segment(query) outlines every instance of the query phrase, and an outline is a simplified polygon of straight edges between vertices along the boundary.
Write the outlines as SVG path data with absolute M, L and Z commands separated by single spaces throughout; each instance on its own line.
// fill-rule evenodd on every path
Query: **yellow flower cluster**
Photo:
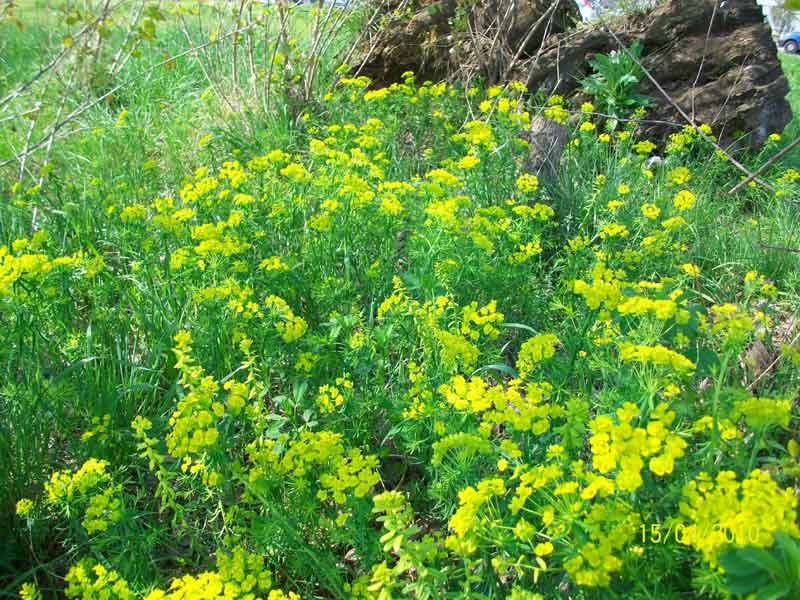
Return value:
M 506 491 L 504 479 L 495 478 L 481 480 L 476 487 L 469 486 L 459 492 L 459 506 L 448 522 L 448 526 L 454 533 L 446 538 L 445 545 L 456 553 L 467 555 L 472 554 L 476 549 L 476 544 L 471 535 L 478 526 L 481 520 L 479 513 L 482 507 L 495 497 L 503 495 Z
M 632 147 L 637 154 L 644 155 L 650 154 L 656 147 L 654 143 L 648 140 L 642 140 L 635 143 Z
M 539 186 L 539 179 L 534 175 L 526 173 L 518 177 L 516 181 L 517 189 L 524 194 L 532 194 L 536 192 Z
M 134 204 L 125 207 L 120 212 L 120 220 L 124 223 L 130 223 L 138 221 L 144 221 L 147 215 L 147 209 L 145 206 L 138 204 Z
M 569 115 L 568 111 L 563 106 L 563 97 L 558 95 L 553 95 L 548 100 L 548 104 L 543 113 L 545 117 L 561 124 L 565 123 Z
M 217 255 L 228 257 L 243 253 L 251 247 L 250 243 L 242 240 L 234 234 L 224 233 L 229 229 L 236 227 L 242 222 L 243 216 L 242 211 L 231 211 L 227 220 L 211 223 L 207 223 L 191 227 L 191 238 L 199 242 L 193 248 L 195 253 L 201 257 L 207 257 Z
M 27 498 L 23 498 L 16 502 L 15 508 L 15 512 L 18 516 L 23 517 L 29 516 L 34 507 L 33 501 Z
M 288 154 L 281 150 L 276 149 L 271 151 L 265 155 L 255 157 L 248 162 L 247 165 L 248 169 L 254 172 L 262 172 L 271 166 L 279 165 L 288 162 L 289 158 L 290 158 Z
M 541 255 L 543 251 L 541 244 L 538 240 L 533 240 L 535 241 L 520 245 L 516 251 L 508 257 L 508 262 L 511 264 L 521 264 L 527 262 L 531 257 Z
M 658 218 L 661 212 L 661 210 L 654 204 L 650 203 L 646 203 L 641 205 L 641 212 L 647 219 L 654 220 Z
M 42 596 L 40 591 L 37 586 L 33 583 L 28 582 L 23 584 L 20 588 L 18 592 L 19 595 L 22 600 L 42 600 Z
M 610 223 L 605 225 L 600 229 L 599 233 L 600 239 L 619 238 L 624 238 L 628 237 L 630 233 L 628 229 L 625 225 L 618 223 Z
M 86 508 L 82 524 L 86 531 L 90 534 L 106 531 L 110 525 L 119 521 L 122 517 L 122 512 L 120 496 L 122 491 L 122 485 L 106 487 L 102 492 L 92 495 Z
M 532 495 L 534 491 L 543 488 L 563 475 L 562 469 L 557 464 L 543 464 L 532 467 L 526 464 L 520 466 L 516 469 L 512 478 L 519 478 L 519 483 L 509 504 L 509 508 L 512 515 L 516 515 L 524 508 L 527 501 Z M 549 525 L 553 518 L 553 508 L 546 508 L 543 518 L 544 525 Z
M 291 163 L 279 170 L 280 174 L 295 183 L 306 183 L 312 179 L 312 175 L 308 172 L 304 166 L 298 163 Z
M 308 330 L 308 325 L 304 319 L 295 315 L 287 303 L 281 298 L 272 294 L 265 301 L 265 306 L 269 309 L 280 319 L 275 325 L 284 342 L 291 343 L 299 339 Z
M 553 208 L 543 203 L 536 203 L 532 206 L 521 204 L 512 207 L 512 212 L 518 216 L 529 217 L 541 221 L 547 221 L 555 215 L 555 212 Z
M 109 600 L 134 600 L 135 596 L 127 583 L 116 571 L 106 569 L 102 564 L 96 564 L 92 566 L 87 562 L 82 562 L 70 568 L 65 578 L 67 586 L 64 591 L 67 598 L 101 598 Z
M 202 204 L 210 205 L 213 200 L 209 195 L 219 187 L 220 183 L 218 179 L 208 175 L 208 169 L 205 167 L 201 167 L 194 172 L 194 181 L 187 181 L 179 191 L 179 196 L 182 201 L 187 204 L 199 203 L 206 197 L 206 201 Z
M 555 334 L 541 334 L 532 337 L 527 340 L 521 345 L 519 353 L 517 357 L 517 369 L 521 377 L 530 373 L 542 362 L 554 356 L 556 347 L 559 341 Z
M 680 186 L 684 185 L 690 181 L 692 177 L 690 170 L 684 166 L 679 166 L 669 171 L 666 176 L 669 183 L 673 185 Z
M 471 370 L 475 365 L 478 359 L 480 353 L 479 349 L 463 336 L 451 333 L 445 330 L 437 329 L 434 334 L 440 345 L 441 351 L 441 360 L 446 369 L 452 372 L 456 370 L 459 364 L 466 370 Z
M 596 310 L 604 306 L 608 309 L 615 309 L 622 300 L 622 288 L 625 275 L 620 273 L 606 267 L 605 263 L 597 261 L 592 270 L 592 280 L 591 284 L 581 280 L 576 280 L 573 289 L 574 293 L 583 296 L 588 307 Z
M 47 495 L 47 501 L 51 504 L 56 504 L 64 502 L 69 502 L 76 496 L 81 496 L 101 484 L 107 483 L 112 478 L 107 471 L 109 465 L 108 461 L 88 458 L 74 474 L 67 470 L 58 471 L 51 474 L 50 481 L 46 482 L 44 488 Z
M 611 581 L 611 576 L 622 568 L 623 562 L 616 554 L 628 547 L 634 537 L 640 521 L 638 515 L 628 506 L 619 500 L 606 503 L 595 504 L 582 521 L 589 532 L 590 541 L 580 547 L 579 553 L 572 558 L 564 562 L 564 568 L 579 585 L 590 587 L 608 587 Z
M 772 426 L 788 427 L 791 417 L 791 402 L 786 400 L 752 397 L 752 398 L 735 402 L 731 415 L 734 420 L 742 417 L 751 429 L 757 430 Z
M 797 501 L 793 488 L 781 489 L 768 473 L 754 469 L 747 478 L 740 482 L 733 471 L 721 471 L 714 480 L 706 473 L 701 473 L 683 488 L 684 501 L 679 504 L 680 512 L 687 520 L 681 542 L 698 550 L 709 564 L 716 567 L 718 554 L 729 545 L 768 547 L 773 546 L 773 532 L 781 531 L 795 538 L 800 538 L 800 530 L 796 520 Z
M 718 419 L 717 426 L 722 440 L 727 441 L 733 440 L 742 436 L 737 428 L 735 423 L 726 418 Z M 709 415 L 705 415 L 694 422 L 692 426 L 692 431 L 697 433 L 713 429 L 713 416 Z
M 495 339 L 499 336 L 499 331 L 495 325 L 503 322 L 504 318 L 504 314 L 497 311 L 497 304 L 494 300 L 479 309 L 476 301 L 462 308 L 462 316 L 461 333 L 474 341 L 478 340 L 481 334 L 485 335 L 490 339 Z
M 344 504 L 350 494 L 357 498 L 363 498 L 381 479 L 377 472 L 378 460 L 374 455 L 363 455 L 359 449 L 351 449 L 346 451 L 342 443 L 342 434 L 326 431 L 316 432 L 302 431 L 298 438 L 289 442 L 288 447 L 281 455 L 278 451 L 278 446 L 274 440 L 261 440 L 248 445 L 247 450 L 253 466 L 250 470 L 249 479 L 251 483 L 256 483 L 260 480 L 268 480 L 276 475 L 290 475 L 295 478 L 298 488 L 306 488 L 310 482 L 307 477 L 315 472 L 319 472 L 318 480 L 320 487 L 316 495 L 322 502 L 331 497 L 338 504 Z
M 671 369 L 679 375 L 689 375 L 693 373 L 696 368 L 695 364 L 683 355 L 672 350 L 660 344 L 652 346 L 634 344 L 626 342 L 619 343 L 619 359 L 623 362 L 636 362 L 642 364 L 651 364 L 669 367 Z
M 102 261 L 94 265 L 83 260 L 83 253 L 79 252 L 69 256 L 58 257 L 51 260 L 46 254 L 21 254 L 17 256 L 10 254 L 8 246 L 0 246 L 0 296 L 9 296 L 13 294 L 13 286 L 18 280 L 27 281 L 40 279 L 58 267 L 78 268 L 83 262 L 88 276 L 92 276 L 102 268 Z
M 747 340 L 754 328 L 754 324 L 751 318 L 747 314 L 743 314 L 736 305 L 728 303 L 729 304 L 715 305 L 711 307 L 711 313 L 713 317 L 713 324 L 711 328 L 712 332 L 721 335 L 726 344 L 730 344 L 734 345 L 742 343 Z
M 646 314 L 650 314 L 655 315 L 656 319 L 664 321 L 673 318 L 680 323 L 686 323 L 690 316 L 687 310 L 679 308 L 678 304 L 673 299 L 663 300 L 654 300 L 640 296 L 633 296 L 628 298 L 617 306 L 616 310 L 621 315 L 635 315 L 640 316 Z
M 476 454 L 490 454 L 494 451 L 491 444 L 488 440 L 474 434 L 461 432 L 446 436 L 432 445 L 432 451 L 431 464 L 435 466 L 441 464 L 445 456 L 452 450 L 456 450 L 456 455 L 461 459 L 467 458 Z
M 646 458 L 650 457 L 649 464 L 650 471 L 657 475 L 662 476 L 673 472 L 675 459 L 682 457 L 687 444 L 682 438 L 668 429 L 676 415 L 663 403 L 657 406 L 650 416 L 646 427 L 634 427 L 630 422 L 639 415 L 639 408 L 629 401 L 616 411 L 618 423 L 615 425 L 611 416 L 599 416 L 592 421 L 590 427 L 592 434 L 589 440 L 592 452 L 592 466 L 601 473 L 606 474 L 619 467 L 615 480 L 616 485 L 620 490 L 628 492 L 636 491 L 643 483 L 641 474 Z
M 192 336 L 186 331 L 180 331 L 174 337 L 175 345 L 173 351 L 176 357 L 176 368 L 181 374 L 180 382 L 187 392 L 178 402 L 175 410 L 168 421 L 171 429 L 166 438 L 167 448 L 174 457 L 186 459 L 183 467 L 188 467 L 192 455 L 196 455 L 214 446 L 219 438 L 217 427 L 218 420 L 223 417 L 225 410 L 224 405 L 215 398 L 220 387 L 211 375 L 203 376 L 203 367 L 197 366 L 191 354 Z
M 462 132 L 452 136 L 452 141 L 464 141 L 473 146 L 482 147 L 490 151 L 495 149 L 496 144 L 493 130 L 491 124 L 485 121 L 474 120 L 466 123 Z
M 685 211 L 690 209 L 695 206 L 696 199 L 695 195 L 691 192 L 687 190 L 680 190 L 673 199 L 673 203 L 676 209 L 680 211 Z
M 288 266 L 282 261 L 280 257 L 275 256 L 271 256 L 263 260 L 259 264 L 259 268 L 266 271 L 288 271 Z
M 443 384 L 438 391 L 450 405 L 459 410 L 481 415 L 483 422 L 508 425 L 519 431 L 531 431 L 538 436 L 550 430 L 550 419 L 562 417 L 564 413 L 561 405 L 544 403 L 543 400 L 553 387 L 546 383 L 532 383 L 523 388 L 520 380 L 512 380 L 506 388 L 501 385 L 489 386 L 482 377 L 474 376 L 467 381 L 459 375 L 452 378 L 449 384 Z
M 343 391 L 351 390 L 354 387 L 352 381 L 345 377 L 339 377 L 335 379 L 336 385 L 331 385 L 327 384 L 320 387 L 318 391 L 316 402 L 318 406 L 323 413 L 330 413 L 342 405 L 345 399 Z
M 231 600 L 235 599 L 248 600 L 300 600 L 299 596 L 293 593 L 286 594 L 280 589 L 270 590 L 272 579 L 271 573 L 263 566 L 263 560 L 259 554 L 247 552 L 242 546 L 236 546 L 231 553 L 217 551 L 217 570 L 202 572 L 196 575 L 186 575 L 172 580 L 166 591 L 162 589 L 155 589 L 145 596 L 143 600 Z

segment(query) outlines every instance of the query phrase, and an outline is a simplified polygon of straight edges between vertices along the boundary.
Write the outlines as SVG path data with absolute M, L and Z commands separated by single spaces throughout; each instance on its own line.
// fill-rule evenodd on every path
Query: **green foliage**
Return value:
M 619 50 L 613 50 L 607 55 L 601 54 L 588 62 L 594 72 L 583 81 L 583 91 L 592 97 L 603 112 L 611 117 L 610 122 L 610 128 L 615 130 L 617 120 L 624 114 L 632 112 L 636 109 L 646 107 L 648 103 L 648 99 L 637 91 L 642 75 L 641 69 L 634 59 L 639 59 L 641 54 L 641 46 L 639 42 L 635 42 L 627 51 Z
M 798 445 L 796 397 L 800 351 L 789 330 L 798 306 L 800 255 L 771 249 L 796 245 L 800 226 L 791 198 L 800 192 L 800 172 L 781 162 L 764 174 L 777 194 L 748 185 L 733 199 L 719 192 L 740 173 L 690 127 L 675 133 L 652 165 L 653 145 L 636 138 L 636 122 L 604 132 L 591 113 L 552 97 L 547 107 L 531 106 L 521 83 L 487 88 L 416 82 L 412 73 L 390 88 L 372 89 L 367 79 L 346 77 L 296 119 L 283 104 L 267 116 L 245 111 L 235 118 L 193 61 L 144 75 L 151 60 L 180 51 L 181 36 L 168 19 L 132 66 L 143 77 L 85 115 L 84 129 L 56 147 L 41 186 L 11 170 L 0 183 L 0 363 L 9 374 L 0 387 L 0 502 L 4 526 L 0 555 L 2 593 L 11 596 L 142 598 L 184 597 L 331 598 L 613 598 L 723 597 L 756 581 L 782 592 L 796 585 Z M 581 114 L 564 154 L 559 180 L 546 186 L 522 170 L 528 152 L 518 133 L 540 107 L 549 119 Z M 38 32 L 27 30 L 1 40 L 19 64 Z M 760 155 L 742 160 L 762 162 L 784 142 L 774 135 Z M 18 66 L 3 73 L 10 85 L 25 73 Z M 764 374 L 761 347 L 774 363 Z
M 752 595 L 758 600 L 774 600 L 794 598 L 800 595 L 800 542 L 778 531 L 775 535 L 776 547 L 770 551 L 750 546 L 732 549 L 720 555 L 720 563 L 726 571 L 726 589 L 733 594 L 748 597 Z

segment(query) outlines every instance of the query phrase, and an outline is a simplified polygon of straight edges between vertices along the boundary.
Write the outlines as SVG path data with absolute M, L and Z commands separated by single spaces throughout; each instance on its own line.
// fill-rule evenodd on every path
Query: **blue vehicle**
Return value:
M 800 48 L 800 32 L 791 32 L 780 37 L 779 41 L 779 45 L 785 52 L 792 53 L 797 53 Z

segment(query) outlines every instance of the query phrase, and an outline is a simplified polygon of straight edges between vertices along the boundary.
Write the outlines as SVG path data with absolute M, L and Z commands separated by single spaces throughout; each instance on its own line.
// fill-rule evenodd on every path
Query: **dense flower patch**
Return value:
M 558 187 L 547 186 L 522 170 L 527 146 L 517 133 L 529 123 L 520 85 L 464 90 L 443 84 L 418 85 L 408 73 L 403 84 L 371 91 L 365 78 L 344 79 L 296 133 L 297 148 L 266 148 L 254 155 L 215 156 L 191 169 L 176 190 L 87 191 L 93 217 L 89 230 L 65 209 L 32 235 L 0 248 L 0 310 L 6 319 L 30 323 L 61 350 L 47 367 L 56 370 L 90 355 L 114 364 L 113 351 L 130 354 L 132 369 L 108 370 L 116 404 L 78 403 L 72 413 L 74 449 L 43 483 L 43 492 L 18 497 L 16 525 L 36 544 L 56 544 L 71 550 L 62 587 L 69 598 L 430 598 L 665 597 L 690 593 L 723 594 L 725 573 L 717 558 L 731 547 L 772 547 L 776 531 L 799 539 L 796 494 L 798 463 L 796 392 L 799 349 L 782 332 L 788 309 L 779 282 L 753 264 L 729 273 L 708 259 L 706 234 L 715 216 L 714 182 L 732 171 L 693 128 L 675 133 L 661 161 L 647 160 L 656 146 L 633 135 L 635 124 L 609 132 L 593 119 L 591 105 L 572 112 L 557 96 L 548 100 L 545 116 L 574 126 Z M 771 200 L 749 187 L 739 223 L 746 239 Z M 755 342 L 782 356 L 755 384 L 745 357 Z M 18 209 L 35 205 L 45 192 L 14 190 Z M 787 195 L 799 176 L 788 171 L 776 185 Z M 39 595 L 36 574 L 19 592 L 28 599 Z

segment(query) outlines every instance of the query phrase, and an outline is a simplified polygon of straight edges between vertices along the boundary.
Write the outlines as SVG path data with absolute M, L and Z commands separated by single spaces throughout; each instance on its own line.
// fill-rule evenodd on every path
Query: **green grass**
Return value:
M 492 94 L 409 82 L 375 99 L 357 81 L 339 87 L 295 114 L 279 97 L 268 113 L 245 92 L 232 104 L 214 94 L 198 62 L 188 55 L 169 68 L 150 68 L 186 49 L 174 19 L 159 24 L 159 36 L 144 47 L 122 76 L 127 83 L 72 124 L 79 131 L 56 142 L 39 190 L 28 175 L 16 186 L 19 166 L 0 174 L 0 595 L 34 581 L 46 597 L 100 593 L 79 582 L 80 560 L 114 569 L 138 597 L 179 577 L 206 572 L 232 583 L 224 555 L 246 549 L 253 556 L 247 572 L 271 571 L 271 585 L 306 598 L 374 598 L 366 587 L 403 597 L 556 598 L 565 589 L 575 598 L 723 597 L 726 583 L 702 552 L 702 538 L 690 546 L 641 540 L 637 521 L 658 527 L 679 518 L 686 484 L 710 470 L 746 479 L 754 466 L 771 473 L 769 482 L 749 480 L 760 500 L 736 504 L 734 512 L 797 536 L 792 490 L 797 485 L 798 350 L 785 330 L 800 309 L 798 184 L 781 178 L 798 160 L 794 153 L 764 174 L 785 196 L 751 186 L 731 197 L 726 192 L 742 175 L 698 138 L 647 173 L 631 141 L 575 131 L 558 180 L 534 189 L 517 185 L 526 150 L 518 142 L 526 99 L 504 89 L 510 112 L 481 113 L 480 104 Z M 672 468 L 642 469 L 642 483 L 634 491 L 613 487 L 623 480 L 617 466 L 604 473 L 614 483 L 608 496 L 557 494 L 555 485 L 575 482 L 583 492 L 589 481 L 571 470 L 600 473 L 592 459 L 602 444 L 588 442 L 608 415 L 616 434 L 625 438 L 619 410 L 634 411 L 649 443 L 685 443 Z M 43 3 L 22 5 L 25 28 L 0 23 L 0 97 L 31 74 L 30 56 L 40 56 L 58 25 Z M 606 588 L 581 584 L 574 557 L 592 538 L 623 542 L 602 552 L 621 559 Z M 500 479 L 506 492 L 484 497 L 470 526 L 456 537 L 476 545 L 469 557 L 445 540 L 462 518 L 469 525 L 469 485 L 485 493 Z M 520 477 L 548 465 L 564 472 L 531 490 L 521 513 L 511 508 Z M 0 162 L 24 146 L 26 130 L 0 122 Z M 800 116 L 800 60 L 783 55 L 793 107 Z M 227 45 L 214 50 L 215 74 L 227 95 L 232 89 Z M 85 513 L 107 493 L 120 502 L 119 514 L 102 513 L 94 530 Z M 83 489 L 76 472 L 91 459 L 109 461 L 97 482 Z M 791 140 L 797 117 L 782 139 L 743 159 L 753 169 Z M 64 470 L 75 489 L 48 502 L 47 481 Z M 769 360 L 782 356 L 758 382 L 752 349 L 762 343 Z M 208 425 L 216 440 L 182 451 L 181 443 Z M 42 123 L 55 113 L 58 89 L 42 89 Z M 666 318 L 618 305 L 632 298 L 661 307 Z M 632 345 L 674 352 L 624 359 L 624 347 Z M 683 212 L 673 204 L 679 189 L 690 189 L 697 203 Z M 293 27 L 302 40 L 312 17 L 304 11 Z M 466 394 L 459 376 L 492 391 Z M 323 82 L 332 81 L 333 51 L 323 62 Z M 645 445 L 637 441 L 619 450 L 630 459 Z M 546 567 L 533 558 L 537 544 L 552 542 L 552 553 L 538 547 Z M 30 515 L 16 514 L 18 500 L 33 502 Z M 350 467 L 368 483 L 361 489 L 348 478 Z M 668 230 L 666 217 L 685 217 L 685 225 Z M 642 204 L 656 204 L 660 216 L 643 216 Z M 686 167 L 692 178 L 676 184 L 676 169 Z M 755 395 L 768 403 L 759 409 L 742 402 Z M 358 18 L 348 24 L 341 45 L 357 30 Z M 657 407 L 663 400 L 674 411 L 674 422 Z M 535 527 L 529 544 L 520 515 Z M 474 118 L 491 124 L 492 141 Z

